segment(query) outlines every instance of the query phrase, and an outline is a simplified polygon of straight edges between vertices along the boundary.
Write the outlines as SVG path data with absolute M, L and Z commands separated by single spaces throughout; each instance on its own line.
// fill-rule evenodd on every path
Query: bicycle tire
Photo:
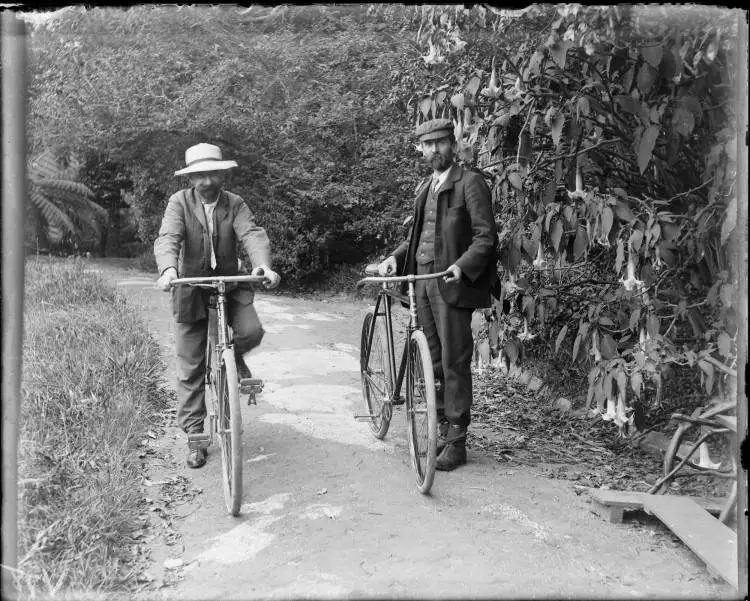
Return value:
M 388 357 L 387 336 L 382 320 L 378 320 L 375 326 L 369 360 L 365 364 L 369 330 L 375 315 L 374 310 L 370 309 L 364 316 L 361 335 L 360 358 L 361 377 L 363 397 L 367 414 L 371 416 L 368 421 L 371 431 L 376 438 L 383 439 L 388 431 L 392 415 L 392 380 L 390 364 Z
M 420 329 L 411 334 L 408 351 L 409 355 L 407 366 L 406 410 L 408 430 L 409 449 L 414 469 L 416 473 L 418 490 L 425 495 L 429 492 L 433 483 L 436 469 L 437 427 L 437 415 L 435 382 L 431 358 L 427 339 Z
M 219 402 L 218 433 L 222 456 L 222 473 L 224 494 L 227 510 L 233 516 L 239 515 L 242 501 L 243 490 L 242 465 L 242 417 L 236 365 L 232 348 L 224 350 L 221 359 L 221 366 L 217 375 L 217 388 L 219 392 Z

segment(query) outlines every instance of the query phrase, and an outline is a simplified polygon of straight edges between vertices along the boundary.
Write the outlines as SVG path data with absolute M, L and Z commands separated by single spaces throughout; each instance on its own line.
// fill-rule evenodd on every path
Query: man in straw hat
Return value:
M 154 249 L 159 275 L 157 287 L 165 291 L 171 290 L 170 282 L 177 277 L 230 276 L 239 274 L 238 241 L 242 244 L 252 264 L 252 275 L 262 274 L 268 278 L 267 288 L 276 288 L 281 277 L 271 269 L 270 243 L 265 230 L 257 224 L 248 206 L 242 198 L 223 189 L 225 172 L 238 164 L 232 160 L 224 160 L 220 148 L 211 144 L 201 143 L 187 149 L 185 155 L 186 167 L 175 172 L 175 176 L 188 175 L 191 186 L 172 195 L 168 201 Z M 175 336 L 178 408 L 178 424 L 187 434 L 202 433 L 206 412 L 204 392 L 205 352 L 208 329 L 208 302 L 211 291 L 193 286 L 178 286 L 172 290 L 173 313 L 176 320 Z M 240 380 L 252 376 L 242 356 L 260 344 L 264 332 L 253 304 L 254 294 L 251 284 L 237 283 L 228 294 L 228 320 L 233 330 L 235 356 Z M 192 468 L 202 467 L 206 461 L 206 451 L 189 441 L 187 465 Z
M 472 399 L 472 378 L 470 368 L 473 351 L 471 320 L 474 309 L 491 306 L 490 288 L 496 276 L 495 252 L 497 236 L 490 191 L 482 176 L 454 164 L 453 158 L 457 147 L 452 120 L 434 119 L 421 124 L 416 131 L 420 151 L 434 172 L 417 187 L 414 216 L 409 236 L 379 267 L 380 274 L 428 274 L 449 270 L 452 274 L 442 279 L 419 280 L 415 283 L 418 319 L 429 343 L 435 378 L 442 383 L 437 392 L 439 428 L 437 470 L 451 470 L 466 463 L 466 437 Z

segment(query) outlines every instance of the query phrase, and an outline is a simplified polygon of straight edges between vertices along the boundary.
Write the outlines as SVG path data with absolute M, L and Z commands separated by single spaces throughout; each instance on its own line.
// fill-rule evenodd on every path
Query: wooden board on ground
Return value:
M 655 515 L 717 574 L 734 587 L 738 588 L 737 536 L 734 531 L 709 514 L 689 497 L 670 495 L 646 495 L 643 500 L 644 508 Z
M 622 523 L 624 511 L 635 511 L 644 509 L 644 497 L 661 496 L 683 498 L 675 495 L 651 495 L 640 492 L 621 491 L 602 489 L 593 489 L 588 492 L 594 503 L 593 507 L 594 511 L 608 521 L 615 523 Z M 725 504 L 727 499 L 708 497 L 687 497 L 711 514 L 719 515 Z

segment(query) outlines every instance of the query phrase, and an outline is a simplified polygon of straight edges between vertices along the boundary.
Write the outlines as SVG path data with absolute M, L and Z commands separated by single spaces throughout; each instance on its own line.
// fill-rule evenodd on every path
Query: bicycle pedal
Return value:
M 192 449 L 196 448 L 207 449 L 210 444 L 210 435 L 206 433 L 193 433 L 188 435 L 188 446 Z
M 240 393 L 243 394 L 260 393 L 263 389 L 264 385 L 262 379 L 252 378 L 245 378 L 240 381 L 239 385 L 240 387 Z

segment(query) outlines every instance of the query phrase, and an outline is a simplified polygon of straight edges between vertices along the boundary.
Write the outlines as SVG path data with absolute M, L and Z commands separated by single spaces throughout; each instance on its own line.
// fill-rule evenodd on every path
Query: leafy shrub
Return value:
M 135 7 L 125 11 L 112 8 L 67 11 L 53 24 L 35 29 L 32 36 L 32 98 L 29 110 L 32 146 L 43 143 L 71 147 L 96 158 L 102 168 L 88 170 L 88 185 L 96 189 L 115 173 L 125 174 L 129 184 L 123 197 L 132 211 L 141 243 L 152 245 L 169 195 L 187 183 L 172 176 L 183 163 L 184 149 L 200 140 L 215 143 L 240 164 L 228 187 L 247 201 L 272 238 L 276 264 L 288 282 L 313 280 L 335 264 L 350 263 L 385 249 L 411 201 L 418 165 L 409 134 L 411 128 L 401 91 L 416 81 L 408 68 L 409 57 L 416 58 L 414 45 L 391 34 L 361 6 L 285 7 L 275 12 L 256 8 L 249 12 L 236 7 Z

